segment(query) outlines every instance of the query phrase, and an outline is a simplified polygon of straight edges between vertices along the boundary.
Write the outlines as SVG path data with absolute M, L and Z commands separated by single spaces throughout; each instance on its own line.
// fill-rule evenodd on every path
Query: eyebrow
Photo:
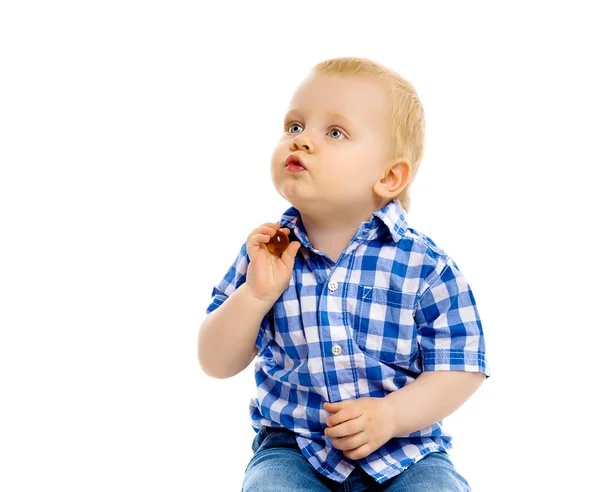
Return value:
M 327 111 L 326 113 L 334 119 L 338 119 L 343 121 L 347 124 L 351 126 L 355 126 L 354 122 L 342 114 Z M 293 114 L 301 114 L 301 111 L 298 109 L 292 109 L 285 114 L 284 120 L 284 124 L 286 124 Z

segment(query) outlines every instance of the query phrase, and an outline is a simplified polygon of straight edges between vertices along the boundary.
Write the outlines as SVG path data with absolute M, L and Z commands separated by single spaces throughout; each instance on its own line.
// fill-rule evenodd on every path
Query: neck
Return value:
M 309 240 L 315 249 L 324 253 L 335 263 L 347 245 L 348 245 L 362 223 L 370 220 L 372 213 L 381 207 L 369 209 L 361 214 L 357 213 L 339 213 L 327 214 L 319 213 L 301 212 L 302 221 Z

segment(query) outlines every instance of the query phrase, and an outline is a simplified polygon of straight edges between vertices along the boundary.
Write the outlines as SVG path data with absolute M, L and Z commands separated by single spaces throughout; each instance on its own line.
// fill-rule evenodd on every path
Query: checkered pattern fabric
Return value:
M 382 397 L 411 383 L 424 371 L 454 370 L 489 373 L 481 322 L 471 288 L 453 260 L 427 236 L 407 226 L 405 210 L 393 200 L 364 221 L 336 263 L 311 245 L 298 210 L 292 206 L 281 216 L 280 225 L 290 229 L 290 241 L 299 240 L 302 246 L 295 258 L 294 270 L 289 285 L 262 321 L 255 345 L 259 351 L 253 367 L 258 394 L 250 400 L 249 411 L 250 422 L 256 433 L 261 426 L 284 427 L 295 432 L 302 453 L 318 472 L 335 481 L 343 482 L 356 466 L 360 466 L 380 484 L 432 452 L 452 449 L 451 436 L 442 429 L 442 421 L 408 435 L 395 437 L 365 458 L 354 460 L 345 457 L 324 434 L 328 414 L 323 407 L 325 401 L 335 402 L 366 397 Z M 245 281 L 249 260 L 245 242 L 222 280 L 214 288 L 207 314 L 216 309 Z

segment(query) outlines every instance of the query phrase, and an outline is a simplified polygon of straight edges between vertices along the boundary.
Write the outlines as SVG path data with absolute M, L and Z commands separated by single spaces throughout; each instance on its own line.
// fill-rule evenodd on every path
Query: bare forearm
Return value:
M 206 317 L 200 329 L 198 339 L 198 358 L 201 366 L 205 373 L 212 377 L 221 379 L 231 377 L 239 373 L 249 364 L 262 320 L 272 307 L 272 303 L 261 301 L 254 297 L 247 288 L 246 284 L 242 284 L 224 303 Z
M 394 436 L 405 436 L 411 433 L 429 426 L 447 417 L 462 405 L 477 389 L 486 377 L 483 373 L 460 371 L 446 371 L 440 370 L 423 372 L 411 383 L 404 387 L 389 394 L 385 398 L 389 403 L 394 420 L 395 429 Z

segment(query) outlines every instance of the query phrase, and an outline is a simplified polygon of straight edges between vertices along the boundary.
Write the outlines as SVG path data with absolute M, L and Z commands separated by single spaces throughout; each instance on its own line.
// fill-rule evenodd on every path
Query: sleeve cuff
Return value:
M 490 370 L 486 360 L 485 352 L 476 351 L 453 349 L 439 349 L 437 350 L 425 350 L 422 354 L 423 371 L 448 370 L 453 370 L 484 373 L 486 377 L 490 377 Z

